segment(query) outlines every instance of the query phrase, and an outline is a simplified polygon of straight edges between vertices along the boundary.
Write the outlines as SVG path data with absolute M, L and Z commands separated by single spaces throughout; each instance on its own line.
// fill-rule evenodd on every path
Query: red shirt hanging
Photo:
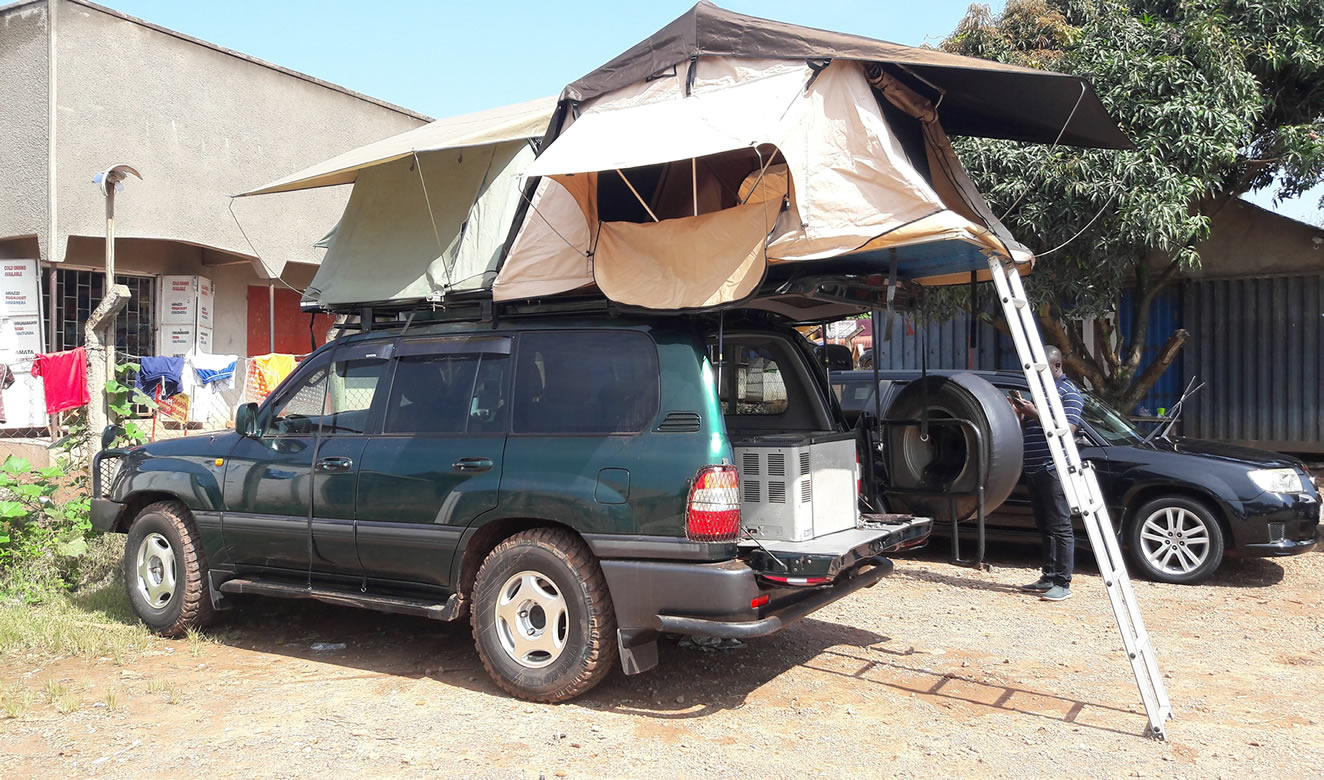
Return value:
M 52 414 L 88 404 L 90 399 L 87 381 L 87 359 L 84 347 L 79 347 L 72 350 L 50 354 L 39 354 L 35 356 L 31 375 L 42 377 L 44 387 L 47 413 Z

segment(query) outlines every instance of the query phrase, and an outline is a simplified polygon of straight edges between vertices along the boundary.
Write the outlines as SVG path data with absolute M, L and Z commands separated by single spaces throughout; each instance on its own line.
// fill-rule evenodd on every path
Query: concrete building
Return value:
M 128 284 L 134 297 L 117 324 L 118 348 L 132 354 L 157 354 L 160 331 L 160 277 L 168 274 L 210 278 L 215 290 L 211 352 L 247 355 L 273 351 L 307 352 L 311 346 L 309 316 L 298 313 L 298 293 L 311 279 L 320 255 L 311 243 L 332 228 L 343 210 L 348 188 L 295 193 L 274 202 L 258 198 L 231 202 L 230 196 L 345 151 L 427 123 L 425 116 L 82 0 L 33 0 L 0 6 L 0 261 L 37 261 L 40 278 L 41 351 L 54 352 L 81 344 L 83 320 L 101 298 L 105 224 L 104 198 L 92 183 L 93 175 L 118 162 L 135 166 L 144 180 L 131 179 L 116 200 L 117 281 Z M 275 344 L 268 343 L 269 295 L 275 302 Z

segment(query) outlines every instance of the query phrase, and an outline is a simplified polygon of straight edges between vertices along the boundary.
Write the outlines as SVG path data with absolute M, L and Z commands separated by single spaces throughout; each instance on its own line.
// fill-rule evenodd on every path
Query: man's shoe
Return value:
M 1019 590 L 1026 592 L 1041 593 L 1047 592 L 1053 588 L 1053 584 L 1052 580 L 1046 577 L 1042 577 L 1031 584 L 1020 586 Z
M 1070 598 L 1072 594 L 1070 589 L 1066 586 L 1055 585 L 1045 592 L 1040 596 L 1041 600 L 1050 601 L 1061 601 Z

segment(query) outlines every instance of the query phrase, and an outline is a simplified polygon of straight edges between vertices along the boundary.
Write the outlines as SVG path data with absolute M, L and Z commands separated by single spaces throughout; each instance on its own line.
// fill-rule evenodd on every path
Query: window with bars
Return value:
M 47 345 L 50 352 L 62 351 L 85 345 L 84 328 L 91 313 L 100 303 L 104 296 L 104 272 L 57 267 L 53 281 L 48 274 L 42 295 L 47 315 L 55 324 L 53 343 Z M 156 281 L 153 277 L 117 274 L 116 283 L 128 286 L 131 296 L 129 302 L 117 315 L 115 323 L 115 346 L 118 352 L 133 355 L 155 355 L 156 318 L 154 305 Z
M 91 314 L 104 298 L 104 271 L 57 267 L 53 280 L 47 272 L 42 290 L 44 309 L 50 322 L 54 322 L 54 341 L 47 346 L 49 353 L 68 350 L 85 344 L 85 325 Z M 130 298 L 126 306 L 117 314 L 115 322 L 115 349 L 120 356 L 154 355 L 156 351 L 155 277 L 117 274 L 116 283 L 128 286 Z M 135 414 L 145 416 L 151 413 L 145 406 L 134 405 Z M 129 375 L 121 378 L 132 383 L 137 376 Z M 121 362 L 134 358 L 118 357 Z

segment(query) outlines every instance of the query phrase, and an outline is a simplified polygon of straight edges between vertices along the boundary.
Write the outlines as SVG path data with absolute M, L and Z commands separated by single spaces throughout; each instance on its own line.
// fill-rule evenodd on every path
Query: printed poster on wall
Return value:
M 14 382 L 8 389 L 0 389 L 0 397 L 3 401 L 5 414 L 4 422 L 0 424 L 0 429 L 43 428 L 49 424 L 45 409 L 44 387 L 41 379 L 31 375 L 32 361 L 36 354 L 44 351 L 43 330 L 40 317 L 34 314 L 25 316 L 9 317 L 0 317 L 0 361 L 10 367 L 14 375 Z
M 8 317 L 20 315 L 38 315 L 40 303 L 37 263 L 36 259 L 0 260 L 0 316 Z

